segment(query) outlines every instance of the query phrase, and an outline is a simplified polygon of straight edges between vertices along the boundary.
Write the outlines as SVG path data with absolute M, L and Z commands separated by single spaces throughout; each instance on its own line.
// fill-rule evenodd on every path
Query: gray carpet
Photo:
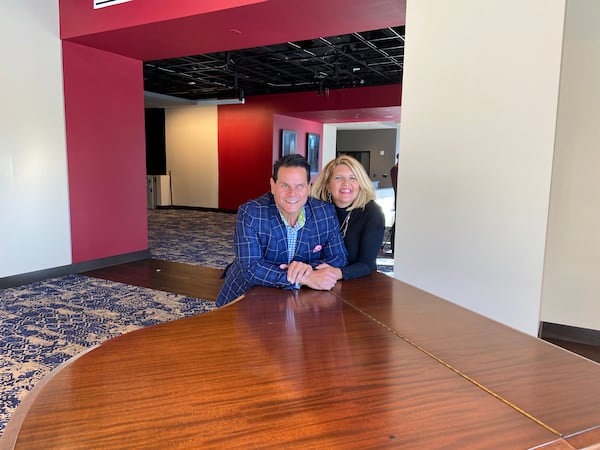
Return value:
M 233 238 L 236 216 L 235 214 L 207 211 L 179 209 L 156 209 L 148 211 L 148 230 L 149 248 L 153 258 L 170 261 L 200 265 L 216 268 L 225 268 L 232 260 L 234 256 L 233 247 Z

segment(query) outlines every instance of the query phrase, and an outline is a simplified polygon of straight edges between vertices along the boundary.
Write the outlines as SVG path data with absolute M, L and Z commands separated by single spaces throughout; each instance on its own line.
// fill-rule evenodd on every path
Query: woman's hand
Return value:
M 314 269 L 317 270 L 327 270 L 331 271 L 335 274 L 336 280 L 340 280 L 344 277 L 343 276 L 341 269 L 339 268 L 334 267 L 326 263 L 321 263 Z

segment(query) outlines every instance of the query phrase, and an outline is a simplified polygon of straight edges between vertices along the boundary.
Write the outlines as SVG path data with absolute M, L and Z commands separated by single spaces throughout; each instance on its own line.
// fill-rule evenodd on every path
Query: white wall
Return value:
M 61 45 L 59 37 L 58 2 L 43 0 L 3 0 L 0 18 L 0 51 L 3 61 L 0 77 L 2 105 L 0 109 L 0 246 L 0 277 L 8 276 L 71 264 L 70 226 L 63 91 Z
M 564 10 L 564 0 L 462 0 L 450 2 L 443 0 L 407 0 L 405 69 L 403 78 L 402 137 L 400 148 L 395 256 L 395 277 L 534 336 L 538 327 L 558 92 Z
M 542 321 L 600 330 L 600 201 L 600 59 L 600 3 L 596 0 L 569 0 L 567 5 L 563 59 L 561 76 L 559 108 L 549 227 L 543 291 Z
M 171 174 L 172 196 L 172 205 L 214 208 L 218 208 L 218 123 L 217 106 L 186 106 L 166 109 L 165 119 L 166 123 L 166 158 L 167 172 Z
M 337 138 L 337 128 L 335 125 L 325 124 L 323 126 L 323 132 L 322 149 L 323 153 L 322 158 L 322 168 L 330 161 L 336 158 Z

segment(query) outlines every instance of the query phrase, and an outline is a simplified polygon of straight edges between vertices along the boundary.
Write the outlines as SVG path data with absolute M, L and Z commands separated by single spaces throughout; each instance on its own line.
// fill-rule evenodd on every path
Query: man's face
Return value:
M 298 217 L 300 211 L 306 203 L 309 193 L 309 185 L 307 181 L 307 173 L 305 169 L 300 167 L 281 167 L 278 171 L 278 180 L 274 181 L 271 177 L 271 193 L 273 194 L 275 202 L 279 210 L 284 216 L 290 225 L 294 225 Z

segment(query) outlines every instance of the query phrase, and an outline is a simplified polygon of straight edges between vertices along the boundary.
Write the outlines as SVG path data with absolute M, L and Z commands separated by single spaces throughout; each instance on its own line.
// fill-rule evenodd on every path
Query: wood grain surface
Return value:
M 152 259 L 145 259 L 109 267 L 85 272 L 83 275 L 164 291 L 209 300 L 216 300 L 217 296 L 224 281 L 220 277 L 224 270 L 183 263 Z
M 475 314 L 377 272 L 365 279 L 345 281 L 329 293 L 304 289 L 295 292 L 257 287 L 250 290 L 243 298 L 220 309 L 197 316 L 138 330 L 111 340 L 61 366 L 34 388 L 9 422 L 2 445 L 6 448 L 30 449 L 219 448 L 351 448 L 469 449 L 584 448 L 598 443 L 600 379 L 599 365 Z
M 340 285 L 336 293 L 372 318 L 383 323 L 404 339 L 422 348 L 512 404 L 516 405 L 562 435 L 568 435 L 600 425 L 600 364 L 559 348 L 545 341 L 525 334 L 408 285 L 380 274 L 372 274 L 369 287 L 350 281 Z

